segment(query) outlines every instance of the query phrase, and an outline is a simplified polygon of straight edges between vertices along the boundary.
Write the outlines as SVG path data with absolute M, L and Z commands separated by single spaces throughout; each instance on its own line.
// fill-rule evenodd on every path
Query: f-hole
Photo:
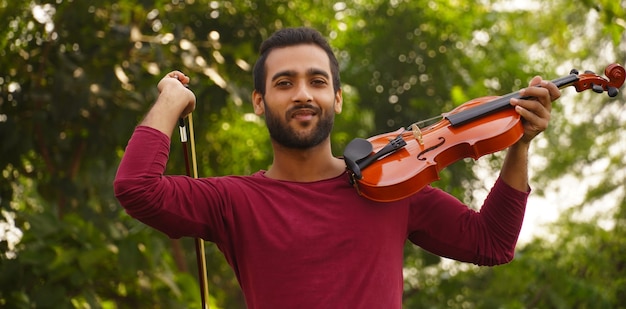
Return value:
M 437 144 L 425 149 L 417 155 L 417 159 L 421 161 L 427 160 L 423 156 L 427 153 L 436 149 L 444 144 L 446 140 L 445 139 L 444 137 L 439 137 L 440 142 Z

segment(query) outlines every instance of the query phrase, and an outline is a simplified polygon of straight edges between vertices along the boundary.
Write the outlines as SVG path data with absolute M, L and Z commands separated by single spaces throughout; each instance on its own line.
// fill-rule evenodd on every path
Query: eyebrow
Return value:
M 279 78 L 282 77 L 293 77 L 297 75 L 297 72 L 293 70 L 286 70 L 284 71 L 280 71 L 273 75 L 271 80 L 274 81 Z M 307 70 L 306 75 L 309 76 L 313 76 L 320 75 L 326 78 L 330 78 L 330 77 L 329 73 L 321 69 L 313 68 L 311 68 Z

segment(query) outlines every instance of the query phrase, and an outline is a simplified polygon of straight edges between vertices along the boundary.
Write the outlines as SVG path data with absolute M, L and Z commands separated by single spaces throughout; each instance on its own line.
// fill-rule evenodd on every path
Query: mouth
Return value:
M 313 119 L 318 113 L 317 109 L 313 107 L 298 107 L 291 111 L 290 116 L 291 119 L 294 119 L 300 121 L 309 121 Z

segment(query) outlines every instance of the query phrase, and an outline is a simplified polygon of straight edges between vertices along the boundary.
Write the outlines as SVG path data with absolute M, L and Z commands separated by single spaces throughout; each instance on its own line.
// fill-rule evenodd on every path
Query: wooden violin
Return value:
M 510 104 L 510 99 L 515 98 L 528 99 L 515 92 L 504 96 L 478 98 L 465 103 L 442 116 L 440 121 L 421 129 L 416 124 L 366 139 L 356 138 L 347 145 L 344 151 L 344 160 L 351 174 L 351 181 L 360 194 L 374 201 L 395 201 L 414 194 L 430 183 L 439 179 L 439 171 L 456 161 L 466 158 L 476 158 L 502 150 L 512 145 L 520 139 L 524 132 L 520 116 Z M 605 70 L 605 78 L 588 71 L 580 74 L 574 69 L 568 75 L 551 81 L 560 89 L 573 85 L 578 93 L 590 89 L 598 93 L 606 92 L 611 97 L 615 97 L 626 78 L 625 70 L 620 64 L 611 64 Z

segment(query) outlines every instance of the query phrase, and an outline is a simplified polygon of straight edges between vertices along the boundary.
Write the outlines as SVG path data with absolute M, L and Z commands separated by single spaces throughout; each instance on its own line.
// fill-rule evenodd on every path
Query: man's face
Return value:
M 288 148 L 305 149 L 316 146 L 328 139 L 334 120 L 334 114 L 341 112 L 342 100 L 340 91 L 334 93 L 328 55 L 316 45 L 307 44 L 280 48 L 271 51 L 266 60 L 266 90 L 265 97 L 255 91 L 253 98 L 255 111 L 258 115 L 265 114 L 266 122 L 271 138 L 279 144 Z

